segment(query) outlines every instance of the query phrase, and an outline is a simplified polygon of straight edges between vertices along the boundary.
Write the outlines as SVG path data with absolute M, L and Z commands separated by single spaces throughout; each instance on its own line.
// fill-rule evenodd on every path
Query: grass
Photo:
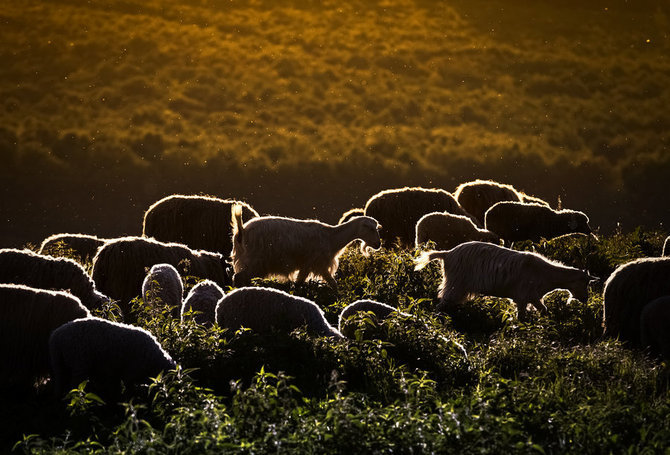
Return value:
M 297 289 L 289 284 L 260 279 L 257 284 L 279 287 L 317 301 L 332 324 L 343 307 L 359 297 L 383 300 L 412 315 L 398 315 L 381 322 L 364 313 L 354 318 L 355 338 L 341 341 L 310 337 L 301 329 L 289 334 L 261 335 L 245 330 L 234 332 L 174 321 L 168 314 L 135 302 L 138 324 L 150 330 L 180 365 L 179 369 L 161 374 L 147 386 L 126 391 L 118 404 L 92 393 L 85 383 L 62 400 L 53 399 L 49 382 L 34 390 L 4 392 L 5 434 L 1 448 L 19 453 L 343 453 L 664 453 L 670 441 L 667 417 L 670 411 L 665 364 L 601 336 L 602 290 L 595 288 L 585 303 L 570 300 L 562 290 L 547 296 L 548 315 L 531 312 L 529 323 L 518 323 L 511 301 L 481 296 L 446 315 L 434 312 L 434 299 L 441 277 L 435 263 L 420 272 L 413 272 L 412 254 L 401 251 L 382 251 L 365 258 L 353 247 L 342 258 L 338 274 L 339 294 L 316 282 Z M 620 262 L 660 251 L 664 233 L 638 230 L 590 240 L 578 237 L 524 245 L 571 264 L 584 262 L 612 271 Z

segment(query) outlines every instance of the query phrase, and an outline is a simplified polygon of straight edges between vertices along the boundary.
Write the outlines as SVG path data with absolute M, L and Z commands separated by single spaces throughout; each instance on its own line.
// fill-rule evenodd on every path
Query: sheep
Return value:
M 141 295 L 145 302 L 156 308 L 161 307 L 171 308 L 173 317 L 177 317 L 182 304 L 183 292 L 183 285 L 179 273 L 173 265 L 162 263 L 153 265 L 143 281 Z
M 282 291 L 270 288 L 258 287 L 244 287 L 233 290 L 223 297 L 216 306 L 216 322 L 221 327 L 235 330 L 241 327 L 249 328 L 258 333 L 269 333 L 276 329 L 287 333 L 297 328 L 306 326 L 307 333 L 318 336 L 327 336 L 341 338 L 342 334 L 327 322 L 321 309 L 313 302 L 302 297 L 294 296 Z
M 417 223 L 415 245 L 417 249 L 424 242 L 433 241 L 436 249 L 443 250 L 450 249 L 464 242 L 475 240 L 493 243 L 500 243 L 499 237 L 495 234 L 487 230 L 478 228 L 470 218 L 460 215 L 456 215 L 443 212 L 433 212 L 423 216 Z
M 548 311 L 542 300 L 546 294 L 556 289 L 567 289 L 573 297 L 586 304 L 588 293 L 588 283 L 595 278 L 584 271 L 552 261 L 536 253 L 515 251 L 501 246 L 471 240 L 447 251 L 432 251 L 423 253 L 416 261 L 416 269 L 420 270 L 431 261 L 438 259 L 443 261 L 443 278 L 438 295 L 440 299 L 438 309 L 443 310 L 479 294 L 512 299 L 516 304 L 519 319 L 523 321 L 526 317 L 526 307 L 529 303 L 542 312 Z
M 353 208 L 343 213 L 339 220 L 337 224 L 342 224 L 348 221 L 352 218 L 356 216 L 364 216 L 366 211 L 362 208 Z
M 152 239 L 141 237 L 123 237 L 106 242 L 98 251 L 93 262 L 92 276 L 98 287 L 111 297 L 119 301 L 119 305 L 125 316 L 129 314 L 130 306 L 130 301 L 140 294 L 143 280 L 147 270 L 155 264 L 164 263 L 174 266 L 182 276 L 190 275 L 211 279 L 224 287 L 229 284 L 225 262 L 221 254 L 203 251 L 194 251 L 184 245 L 173 243 L 163 243 Z
M 645 305 L 641 311 L 640 320 L 640 339 L 642 348 L 648 348 L 653 355 L 659 356 L 666 360 L 670 360 L 670 294 L 653 300 Z
M 8 284 L 0 284 L 0 358 L 3 366 L 0 378 L 0 384 L 23 385 L 31 385 L 47 376 L 49 372 L 48 353 L 48 340 L 52 331 L 68 321 L 90 316 L 89 311 L 83 306 L 78 298 L 66 292 L 38 289 L 22 285 Z
M 367 202 L 365 208 L 365 215 L 375 218 L 382 225 L 381 234 L 383 245 L 388 248 L 395 244 L 400 247 L 409 248 L 414 247 L 415 235 L 415 226 L 419 219 L 424 215 L 431 212 L 442 211 L 472 217 L 460 205 L 452 195 L 446 191 L 439 189 L 429 189 L 414 187 L 384 190 L 371 197 Z
M 666 295 L 670 295 L 670 257 L 654 257 L 634 260 L 621 265 L 610 275 L 605 284 L 603 294 L 603 321 L 604 335 L 616 338 L 633 347 L 640 347 L 640 336 L 639 329 L 640 315 L 644 307 L 653 300 Z
M 343 224 L 334 226 L 315 220 L 302 220 L 280 217 L 257 217 L 243 224 L 241 206 L 236 206 L 232 212 L 233 236 L 233 246 L 232 257 L 234 274 L 232 283 L 237 287 L 248 285 L 252 277 L 278 276 L 291 279 L 296 275 L 295 280 L 297 284 L 302 284 L 310 275 L 322 277 L 334 290 L 338 286 L 333 276 L 338 268 L 338 258 L 349 243 L 357 239 L 362 240 L 361 250 L 366 254 L 368 248 L 378 249 L 381 245 L 378 221 L 368 216 L 355 217 Z
M 224 291 L 214 282 L 210 280 L 204 280 L 192 288 L 183 303 L 181 311 L 181 320 L 184 321 L 185 315 L 188 311 L 194 311 L 193 319 L 196 323 L 211 327 L 216 321 L 215 315 L 217 302 L 224 296 Z
M 543 238 L 550 239 L 564 235 L 573 233 L 592 234 L 588 218 L 583 212 L 571 210 L 554 210 L 544 205 L 532 203 L 510 202 L 499 202 L 491 207 L 485 214 L 485 228 L 498 235 L 506 242 L 510 242 L 526 240 L 538 241 Z
M 50 256 L 40 255 L 29 250 L 7 249 L 0 249 L 0 283 L 22 284 L 40 289 L 65 290 L 77 297 L 89 309 L 99 309 L 111 299 L 97 290 L 94 282 L 79 263 L 71 259 L 65 258 L 55 258 Z
M 550 204 L 546 201 L 540 198 L 535 196 L 529 195 L 521 191 L 520 192 L 521 198 L 521 202 L 528 203 L 534 203 L 550 207 Z
M 123 381 L 127 385 L 134 385 L 144 383 L 151 377 L 155 377 L 162 371 L 176 368 L 176 362 L 164 350 L 153 335 L 141 328 L 97 318 L 85 318 L 69 322 L 54 330 L 49 339 L 49 350 L 51 366 L 56 392 L 61 395 L 76 387 L 84 380 L 89 380 L 92 385 L 108 393 L 114 392 L 118 389 L 119 381 Z
M 172 242 L 184 244 L 192 249 L 216 252 L 220 253 L 227 257 L 232 249 L 230 218 L 231 209 L 235 204 L 243 207 L 243 218 L 247 220 L 260 215 L 248 204 L 234 200 L 211 197 L 190 195 L 170 195 L 156 202 L 145 212 L 143 223 L 143 235 L 164 242 Z
M 670 236 L 669 236 L 665 239 L 662 252 L 662 256 L 670 256 Z
M 78 259 L 81 264 L 92 260 L 96 253 L 98 248 L 104 244 L 107 240 L 93 235 L 64 233 L 55 234 L 43 240 L 38 253 L 43 255 L 62 256 L 72 253 Z
M 400 312 L 395 308 L 389 305 L 371 300 L 358 300 L 346 306 L 341 312 L 339 316 L 338 329 L 341 334 L 348 338 L 355 338 L 354 328 L 349 324 L 347 320 L 358 312 L 372 312 L 378 320 L 384 320 L 394 313 L 405 314 Z
M 460 205 L 470 214 L 475 218 L 480 226 L 484 226 L 485 214 L 488 209 L 495 204 L 502 201 L 510 201 L 521 202 L 523 199 L 523 195 L 512 186 L 507 184 L 503 184 L 490 180 L 484 180 L 479 179 L 472 181 L 463 183 L 457 187 L 453 194 Z

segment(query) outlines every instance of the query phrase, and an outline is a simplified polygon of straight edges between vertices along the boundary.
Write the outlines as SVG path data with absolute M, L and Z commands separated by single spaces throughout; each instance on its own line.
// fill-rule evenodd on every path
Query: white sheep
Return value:
M 521 202 L 523 199 L 523 195 L 512 186 L 507 184 L 503 184 L 490 180 L 486 180 L 476 179 L 478 180 L 463 183 L 457 187 L 453 194 L 460 205 L 477 220 L 480 226 L 484 226 L 484 216 L 487 210 L 496 203 L 503 201 L 512 201 Z
M 193 312 L 193 319 L 196 323 L 201 324 L 206 326 L 210 326 L 214 324 L 216 320 L 215 312 L 217 303 L 225 294 L 222 288 L 211 280 L 204 280 L 192 288 L 183 303 L 181 311 L 181 318 L 182 322 L 189 310 Z
M 659 356 L 666 360 L 670 360 L 670 294 L 653 300 L 645 305 L 642 310 L 640 317 L 640 339 L 642 348 L 648 348 L 652 354 Z
M 670 294 L 670 257 L 655 257 L 634 260 L 621 265 L 612 273 L 605 283 L 603 297 L 603 321 L 604 335 L 611 337 L 616 337 L 634 347 L 640 347 L 639 323 L 642 310 L 651 301 Z
M 306 326 L 307 332 L 313 335 L 322 336 L 342 337 L 338 330 L 333 327 L 327 322 L 321 309 L 313 301 L 275 289 L 260 287 L 244 287 L 233 290 L 219 301 L 216 308 L 216 322 L 221 327 L 235 330 L 244 327 L 260 333 L 269 333 L 275 330 L 287 333 L 297 328 Z
M 443 250 L 450 249 L 464 242 L 478 240 L 493 243 L 500 243 L 500 238 L 495 234 L 487 230 L 478 228 L 469 217 L 442 212 L 433 212 L 423 216 L 417 223 L 416 228 L 416 236 L 415 245 L 417 248 L 422 244 L 429 241 L 434 241 L 436 249 Z
M 81 265 L 73 260 L 66 258 L 57 258 L 37 254 L 29 250 L 7 249 L 0 249 L 0 283 L 21 284 L 40 289 L 64 290 L 79 298 L 83 305 L 90 309 L 97 309 L 109 302 L 109 298 L 97 290 L 94 282 Z
M 124 237 L 106 242 L 98 251 L 93 262 L 92 277 L 99 289 L 118 301 L 122 312 L 127 315 L 130 309 L 130 301 L 141 293 L 142 285 L 147 270 L 156 264 L 165 263 L 174 266 L 182 276 L 195 276 L 201 278 L 211 279 L 223 286 L 228 285 L 230 280 L 227 274 L 227 265 L 222 255 L 218 253 L 191 250 L 184 245 L 172 243 L 163 243 L 152 239 L 140 237 Z
M 465 211 L 452 195 L 443 189 L 431 189 L 416 187 L 403 188 L 384 190 L 372 196 L 367 202 L 365 208 L 365 215 L 375 218 L 381 225 L 381 236 L 384 246 L 388 248 L 395 244 L 401 247 L 410 248 L 414 245 L 415 237 L 415 226 L 419 219 L 425 214 L 438 211 L 442 211 L 470 217 L 471 215 Z
M 516 251 L 488 243 L 472 241 L 460 245 L 448 251 L 433 251 L 422 254 L 416 261 L 416 270 L 421 269 L 431 261 L 438 259 L 443 262 L 443 280 L 439 291 L 440 303 L 438 308 L 444 309 L 478 295 L 485 295 L 512 299 L 516 303 L 519 320 L 525 320 L 527 303 L 544 313 L 547 309 L 543 302 L 544 295 L 556 289 L 566 289 L 579 301 L 586 303 L 588 295 L 588 283 L 595 278 L 584 271 L 552 261 L 536 253 Z
M 302 220 L 290 218 L 268 216 L 255 218 L 243 224 L 240 207 L 236 206 L 232 211 L 233 239 L 232 259 L 234 272 L 233 283 L 236 287 L 249 285 L 252 277 L 276 276 L 291 279 L 295 276 L 296 283 L 302 283 L 310 276 L 321 277 L 333 288 L 337 287 L 334 275 L 338 267 L 338 259 L 348 244 L 357 239 L 364 241 L 361 248 L 364 253 L 370 248 L 376 249 L 380 247 L 379 226 L 375 219 L 365 216 L 352 218 L 346 223 L 334 226 L 315 220 Z
M 243 206 L 243 218 L 247 220 L 259 216 L 253 208 L 244 202 L 228 199 L 221 199 L 214 197 L 195 195 L 178 195 L 174 194 L 161 199 L 150 206 L 145 213 L 143 223 L 143 236 L 152 237 L 162 242 L 172 242 L 187 245 L 190 249 L 218 252 L 227 257 L 232 249 L 230 218 L 231 208 L 235 205 Z
M 54 330 L 49 340 L 49 351 L 56 393 L 63 394 L 76 387 L 85 380 L 107 392 L 117 391 L 120 380 L 127 385 L 134 385 L 146 382 L 151 377 L 155 377 L 162 371 L 175 368 L 176 364 L 164 350 L 153 335 L 141 328 L 96 318 L 85 318 L 69 322 Z
M 543 238 L 550 239 L 571 233 L 592 234 L 588 218 L 583 212 L 565 209 L 561 210 L 555 210 L 542 204 L 514 202 L 499 202 L 491 207 L 485 214 L 485 229 L 495 233 L 507 242 L 521 241 L 526 240 L 538 241 Z
M 153 265 L 142 283 L 142 296 L 145 302 L 156 308 L 171 308 L 173 316 L 177 316 L 181 308 L 183 295 L 183 285 L 179 273 L 173 265 L 162 263 Z
M 48 340 L 52 331 L 68 321 L 90 316 L 89 311 L 83 306 L 78 298 L 65 292 L 37 289 L 22 285 L 0 284 L 0 362 L 1 366 L 0 384 L 18 384 L 31 385 L 49 374 L 48 351 Z

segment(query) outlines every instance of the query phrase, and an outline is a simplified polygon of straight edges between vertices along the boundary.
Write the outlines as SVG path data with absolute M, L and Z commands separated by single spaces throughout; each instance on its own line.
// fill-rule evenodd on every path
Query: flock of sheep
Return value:
M 121 380 L 128 384 L 141 383 L 163 370 L 174 368 L 176 363 L 148 331 L 132 325 L 131 301 L 139 296 L 148 304 L 173 309 L 172 317 L 233 329 L 246 327 L 258 332 L 289 331 L 303 326 L 314 336 L 348 337 L 347 318 L 359 311 L 371 311 L 381 320 L 396 311 L 393 307 L 366 299 L 349 304 L 340 315 L 338 328 L 331 326 L 315 302 L 274 289 L 250 286 L 253 277 L 275 277 L 302 283 L 311 278 L 321 279 L 335 289 L 339 255 L 354 241 L 360 241 L 362 255 L 382 247 L 423 248 L 428 241 L 438 249 L 424 252 L 416 260 L 417 271 L 435 259 L 444 267 L 438 309 L 445 310 L 479 294 L 507 298 L 516 302 L 519 319 L 526 319 L 528 303 L 540 311 L 547 311 L 542 298 L 555 289 L 567 289 L 576 300 L 587 301 L 589 282 L 595 279 L 588 272 L 554 262 L 536 253 L 515 251 L 508 247 L 512 242 L 570 235 L 592 235 L 586 214 L 571 210 L 554 210 L 544 201 L 497 182 L 478 180 L 460 185 L 453 194 L 440 189 L 408 188 L 385 190 L 371 197 L 364 208 L 348 210 L 336 225 L 276 216 L 261 216 L 246 203 L 203 196 L 171 195 L 154 203 L 145 213 L 142 236 L 104 239 L 82 234 L 58 234 L 45 239 L 38 254 L 29 250 L 0 249 L 0 357 L 6 368 L 0 384 L 30 385 L 50 375 L 60 395 L 87 379 L 104 388 L 114 388 Z M 638 259 L 621 266 L 607 279 L 604 290 L 604 335 L 617 337 L 635 347 L 647 347 L 670 359 L 670 257 Z M 112 301 L 118 303 L 127 323 L 123 324 L 91 316 L 91 312 Z M 202 280 L 184 297 L 183 276 L 192 276 Z M 51 255 L 64 249 L 74 253 L 82 262 Z M 90 276 L 81 264 L 93 261 Z M 670 246 L 670 236 L 664 248 L 664 257 Z

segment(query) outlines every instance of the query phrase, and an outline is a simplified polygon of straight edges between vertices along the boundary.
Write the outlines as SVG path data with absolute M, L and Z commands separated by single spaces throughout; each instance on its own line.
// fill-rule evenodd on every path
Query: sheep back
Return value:
M 48 340 L 52 331 L 68 321 L 90 316 L 89 311 L 83 306 L 78 298 L 65 292 L 37 289 L 22 285 L 0 284 L 0 361 L 2 365 L 2 375 L 0 375 L 0 384 L 17 384 L 32 385 L 35 381 L 45 377 L 49 373 L 48 352 Z
M 275 330 L 286 333 L 305 325 L 308 333 L 319 336 L 328 336 L 341 337 L 342 335 L 326 321 L 322 310 L 313 302 L 307 299 L 289 294 L 275 289 L 259 287 L 244 287 L 233 290 L 219 301 L 216 308 L 216 320 L 218 325 L 224 328 L 235 330 L 241 327 L 246 327 L 260 333 L 269 333 Z
M 182 304 L 183 292 L 183 285 L 179 273 L 173 265 L 162 263 L 153 265 L 142 283 L 142 291 L 141 295 L 145 302 L 156 308 L 164 307 L 168 307 L 172 308 L 172 316 L 177 318 Z
M 342 335 L 348 338 L 355 338 L 355 326 L 348 323 L 348 319 L 359 312 L 372 312 L 378 320 L 383 320 L 387 318 L 392 314 L 398 312 L 397 309 L 389 305 L 376 301 L 364 299 L 365 300 L 358 300 L 346 306 L 340 313 L 338 323 L 338 329 Z
M 547 206 L 541 204 L 514 202 L 501 202 L 494 205 L 485 213 L 485 225 L 486 229 L 497 234 L 506 241 L 510 242 L 526 240 L 538 241 L 543 238 L 550 239 L 567 234 L 575 233 L 590 234 L 589 219 L 583 212 L 565 209 L 556 211 Z
M 80 263 L 85 263 L 93 259 L 99 247 L 103 245 L 106 240 L 93 235 L 73 233 L 58 233 L 44 239 L 40 247 L 39 254 L 45 255 L 58 256 L 66 255 L 71 252 L 78 259 Z
M 211 280 L 204 280 L 192 288 L 183 303 L 181 311 L 181 319 L 183 322 L 185 314 L 189 311 L 197 312 L 193 316 L 194 322 L 207 326 L 212 326 L 216 321 L 216 306 L 218 302 L 225 294 L 221 287 Z
M 234 205 L 241 205 L 243 209 L 243 218 L 247 220 L 259 216 L 257 212 L 248 204 L 234 200 L 203 196 L 189 195 L 170 195 L 154 203 L 145 213 L 143 223 L 143 235 L 154 238 L 163 242 L 171 242 L 183 244 L 193 249 L 218 252 L 227 257 L 230 253 L 232 248 L 231 238 L 232 234 L 230 223 L 231 210 Z
M 56 258 L 49 256 L 37 254 L 29 250 L 7 249 L 0 249 L 0 283 L 21 284 L 39 289 L 64 290 L 77 297 L 88 309 L 96 309 L 101 307 L 109 301 L 108 297 L 97 290 L 94 282 L 79 263 L 69 258 Z
M 418 248 L 420 244 L 430 241 L 434 242 L 437 249 L 443 250 L 450 249 L 462 243 L 475 240 L 495 243 L 499 243 L 500 240 L 497 235 L 487 230 L 478 228 L 469 217 L 442 212 L 432 212 L 421 217 L 417 223 L 416 228 L 416 235 L 415 246 Z
M 640 315 L 644 307 L 653 300 L 663 296 L 670 295 L 670 258 L 666 257 L 646 258 L 634 260 L 619 266 L 612 274 L 605 283 L 603 300 L 603 319 L 604 335 L 612 337 L 617 337 L 622 341 L 630 344 L 634 347 L 639 347 L 640 343 L 639 325 Z
M 485 213 L 490 207 L 499 202 L 506 201 L 514 201 L 518 202 L 522 201 L 522 195 L 512 186 L 507 184 L 503 184 L 490 180 L 478 180 L 466 182 L 458 186 L 454 192 L 454 196 L 460 205 L 477 220 L 479 225 L 483 227 L 485 220 Z
M 140 237 L 124 237 L 107 242 L 99 249 L 93 262 L 92 277 L 98 287 L 114 299 L 118 300 L 122 310 L 126 315 L 130 308 L 129 302 L 140 294 L 144 278 L 147 272 L 153 265 L 162 263 L 169 264 L 176 268 L 181 276 L 194 276 L 213 280 L 223 286 L 229 285 L 229 280 L 225 268 L 225 264 L 221 254 L 204 251 L 194 251 L 184 245 L 173 243 L 163 243 L 152 239 Z
M 415 226 L 419 219 L 427 213 L 442 211 L 466 216 L 470 216 L 460 205 L 452 195 L 444 190 L 412 187 L 407 188 L 384 190 L 371 197 L 367 202 L 365 208 L 365 215 L 376 219 L 381 225 L 381 236 L 384 246 L 389 247 L 395 244 L 402 247 L 408 248 L 413 246 L 415 241 Z
M 173 369 L 176 364 L 151 333 L 141 328 L 96 318 L 86 318 L 68 322 L 54 331 L 49 340 L 49 349 L 51 364 L 57 392 L 63 394 L 88 378 L 95 387 L 99 387 L 108 392 L 117 389 L 121 380 L 127 385 L 140 384 L 157 375 L 164 370 Z
M 640 320 L 640 339 L 642 348 L 648 348 L 651 353 L 666 360 L 670 360 L 670 330 L 667 329 L 670 327 L 670 295 L 655 299 L 644 306 L 641 313 Z

